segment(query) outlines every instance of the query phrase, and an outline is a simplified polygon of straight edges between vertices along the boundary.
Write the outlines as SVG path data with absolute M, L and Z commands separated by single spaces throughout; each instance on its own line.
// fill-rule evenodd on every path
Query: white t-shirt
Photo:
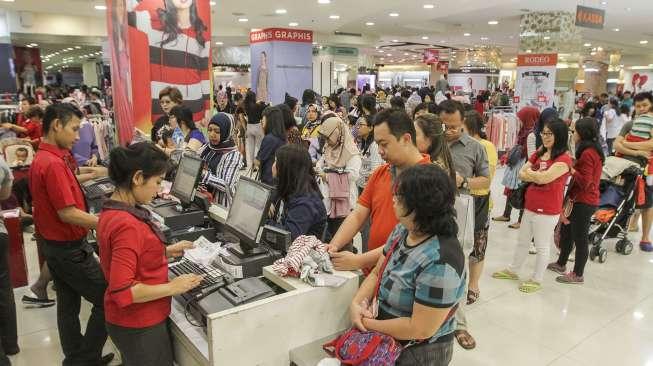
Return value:
M 604 114 L 604 121 L 606 129 L 606 135 L 607 139 L 613 139 L 617 137 L 623 126 L 624 122 L 621 116 L 617 116 L 616 111 L 611 108 L 606 110 Z

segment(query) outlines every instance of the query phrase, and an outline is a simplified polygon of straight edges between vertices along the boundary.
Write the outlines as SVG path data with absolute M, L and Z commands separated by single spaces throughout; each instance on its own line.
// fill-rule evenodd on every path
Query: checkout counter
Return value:
M 270 266 L 276 258 L 282 257 L 289 244 L 289 236 L 271 229 L 265 235 L 264 224 L 272 197 L 272 188 L 241 176 L 230 211 L 215 205 L 196 207 L 194 194 L 198 179 L 197 162 L 190 157 L 182 157 L 171 193 L 181 200 L 181 204 L 157 206 L 158 202 L 149 208 L 173 240 L 190 239 L 178 233 L 212 230 L 219 241 L 224 240 L 220 255 L 208 265 L 211 270 L 223 271 L 229 285 L 251 284 L 269 289 L 266 294 L 241 303 L 228 302 L 225 287 L 206 295 L 194 302 L 187 295 L 172 298 L 171 331 L 176 363 L 181 366 L 290 365 L 290 351 L 350 328 L 349 305 L 359 286 L 359 274 L 352 272 L 338 272 L 334 274 L 346 279 L 339 288 L 314 287 L 297 278 L 277 276 Z M 244 286 L 242 296 L 246 297 L 249 288 Z M 209 234 L 207 239 L 214 241 Z

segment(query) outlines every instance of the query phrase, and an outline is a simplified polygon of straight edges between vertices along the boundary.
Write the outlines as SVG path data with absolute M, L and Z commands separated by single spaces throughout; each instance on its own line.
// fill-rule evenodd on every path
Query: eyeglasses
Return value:
M 542 137 L 552 137 L 554 134 L 551 132 L 541 132 L 540 135 Z

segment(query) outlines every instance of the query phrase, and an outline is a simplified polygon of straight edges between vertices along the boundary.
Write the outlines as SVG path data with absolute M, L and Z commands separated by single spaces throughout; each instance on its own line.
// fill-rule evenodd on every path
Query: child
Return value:
M 29 154 L 29 153 L 27 149 L 28 148 L 20 147 L 16 149 L 15 154 L 15 160 L 13 164 L 14 167 L 23 166 L 27 165 L 27 161 Z
M 625 137 L 625 141 L 630 142 L 642 142 L 650 140 L 652 136 L 653 124 L 653 113 L 646 113 L 638 116 L 633 120 L 633 125 L 631 130 Z M 650 156 L 648 161 L 647 174 L 647 184 L 649 180 L 653 180 L 653 156 Z M 619 153 L 615 155 L 621 157 L 624 155 Z M 648 184 L 653 184 L 653 182 Z

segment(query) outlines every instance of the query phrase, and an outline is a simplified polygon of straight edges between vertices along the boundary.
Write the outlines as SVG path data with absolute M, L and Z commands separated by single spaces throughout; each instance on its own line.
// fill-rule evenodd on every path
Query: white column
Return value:
M 97 66 L 96 62 L 92 61 L 87 61 L 82 64 L 83 80 L 84 84 L 90 87 L 98 87 L 99 85 L 98 77 Z

